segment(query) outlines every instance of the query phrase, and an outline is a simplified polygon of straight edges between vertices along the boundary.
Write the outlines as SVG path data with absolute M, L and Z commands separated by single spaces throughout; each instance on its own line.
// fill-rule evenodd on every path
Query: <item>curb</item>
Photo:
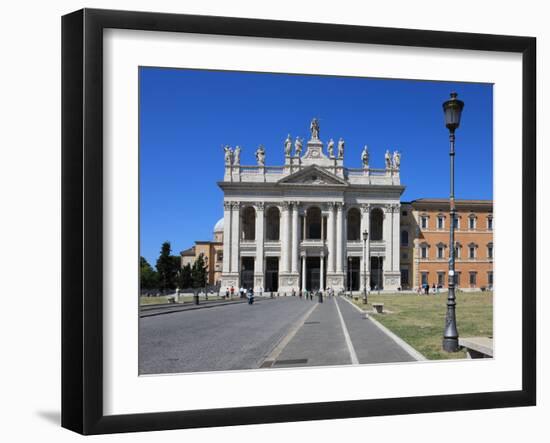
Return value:
M 427 361 L 428 359 L 414 348 L 379 322 L 372 317 L 367 312 L 345 298 L 344 299 L 345 301 L 352 305 L 355 309 L 364 314 L 365 318 L 369 320 L 383 332 L 387 335 L 398 345 L 413 358 L 417 361 Z

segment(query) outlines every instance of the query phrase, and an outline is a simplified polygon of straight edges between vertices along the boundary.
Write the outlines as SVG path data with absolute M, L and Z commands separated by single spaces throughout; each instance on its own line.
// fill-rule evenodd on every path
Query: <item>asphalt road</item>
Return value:
M 140 318 L 139 374 L 150 374 L 267 368 L 335 365 L 414 361 L 412 357 L 376 326 L 346 301 L 337 297 L 325 299 L 324 304 L 295 297 L 280 297 L 272 300 L 264 299 L 251 306 L 247 304 L 235 304 Z

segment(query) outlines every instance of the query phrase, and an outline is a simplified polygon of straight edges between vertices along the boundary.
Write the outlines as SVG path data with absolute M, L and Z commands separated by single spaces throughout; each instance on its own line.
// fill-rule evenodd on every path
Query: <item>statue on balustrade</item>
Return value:
M 340 138 L 338 144 L 338 157 L 339 159 L 343 159 L 344 155 L 344 146 L 345 142 L 344 142 L 343 138 Z
M 311 137 L 312 140 L 319 140 L 319 135 L 320 131 L 319 122 L 317 118 L 313 118 L 310 125 Z
M 303 141 L 298 137 L 296 137 L 295 144 L 295 156 L 301 156 L 302 151 Z
M 287 138 L 286 138 L 284 146 L 285 156 L 289 157 L 291 154 L 292 146 L 292 142 L 290 134 L 288 134 Z
M 265 150 L 263 146 L 261 144 L 256 151 L 256 159 L 259 167 L 260 166 L 264 166 L 265 164 Z
M 227 145 L 222 149 L 224 149 L 224 153 L 225 163 L 226 166 L 230 166 L 232 163 L 233 157 L 233 153 L 231 148 L 229 148 L 231 147 Z
M 401 155 L 396 149 L 393 154 L 393 165 L 394 169 L 399 170 L 400 166 L 400 159 Z
M 361 156 L 362 163 L 364 168 L 367 169 L 369 168 L 369 156 L 368 147 L 369 146 L 365 145 Z
M 390 154 L 389 150 L 386 150 L 385 155 L 385 168 L 387 169 L 391 169 L 392 165 L 391 157 Z
M 233 154 L 233 165 L 237 166 L 240 165 L 240 154 L 241 150 L 240 146 L 236 146 L 235 150 Z
M 331 138 L 328 144 L 328 152 L 329 158 L 334 158 L 334 140 Z

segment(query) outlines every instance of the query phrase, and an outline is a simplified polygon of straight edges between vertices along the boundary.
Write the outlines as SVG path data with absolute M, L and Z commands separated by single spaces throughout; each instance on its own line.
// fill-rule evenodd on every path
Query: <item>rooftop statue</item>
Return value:
M 319 140 L 320 127 L 319 126 L 319 121 L 317 118 L 313 118 L 310 125 L 311 137 L 312 140 Z
M 226 166 L 230 166 L 232 163 L 233 157 L 233 153 L 231 148 L 227 145 L 222 149 L 224 149 L 224 153 L 225 163 Z
M 256 151 L 256 156 L 257 162 L 259 166 L 264 166 L 265 164 L 265 150 L 263 146 L 261 144 Z
M 344 155 L 344 142 L 343 138 L 340 138 L 338 144 L 338 157 L 339 159 L 343 159 Z
M 303 141 L 298 137 L 296 137 L 295 144 L 295 155 L 297 156 L 301 156 L 302 151 Z
M 366 144 L 362 152 L 361 158 L 363 166 L 366 169 L 368 169 L 369 165 L 369 156 L 368 147 Z
M 387 169 L 391 169 L 392 165 L 391 157 L 390 154 L 389 150 L 386 150 L 385 155 L 385 168 Z
M 241 150 L 240 146 L 236 146 L 235 150 L 233 154 L 233 165 L 237 166 L 240 165 L 240 154 Z
M 394 169 L 398 170 L 400 167 L 400 159 L 401 155 L 396 149 L 393 154 L 393 165 Z
M 328 144 L 328 153 L 330 158 L 334 158 L 334 140 L 331 138 Z
M 287 157 L 291 155 L 292 146 L 292 142 L 290 134 L 289 133 L 285 141 L 284 146 L 285 156 L 287 156 Z

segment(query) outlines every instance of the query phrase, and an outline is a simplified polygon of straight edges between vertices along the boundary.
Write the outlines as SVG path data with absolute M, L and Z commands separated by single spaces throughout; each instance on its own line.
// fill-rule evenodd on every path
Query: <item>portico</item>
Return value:
M 218 183 L 224 194 L 224 251 L 221 291 L 227 288 L 252 285 L 255 292 L 276 291 L 281 293 L 304 290 L 324 290 L 331 288 L 338 292 L 353 287 L 362 291 L 366 275 L 367 287 L 371 288 L 374 281 L 385 290 L 396 290 L 400 285 L 399 250 L 399 215 L 400 197 L 404 189 L 399 180 L 399 154 L 395 152 L 392 159 L 387 150 L 384 169 L 370 168 L 367 146 L 361 154 L 362 168 L 353 169 L 344 167 L 344 140 L 340 137 L 336 153 L 333 139 L 326 145 L 320 140 L 318 122 L 314 119 L 311 125 L 311 135 L 306 152 L 302 155 L 302 140 L 296 137 L 293 154 L 290 134 L 284 142 L 285 164 L 281 166 L 265 166 L 266 151 L 261 145 L 256 152 L 257 166 L 240 166 L 240 155 L 234 158 L 231 148 L 226 147 L 224 180 Z M 377 278 L 371 278 L 374 257 L 376 257 Z M 361 234 L 366 229 L 369 233 L 368 243 L 364 245 Z

